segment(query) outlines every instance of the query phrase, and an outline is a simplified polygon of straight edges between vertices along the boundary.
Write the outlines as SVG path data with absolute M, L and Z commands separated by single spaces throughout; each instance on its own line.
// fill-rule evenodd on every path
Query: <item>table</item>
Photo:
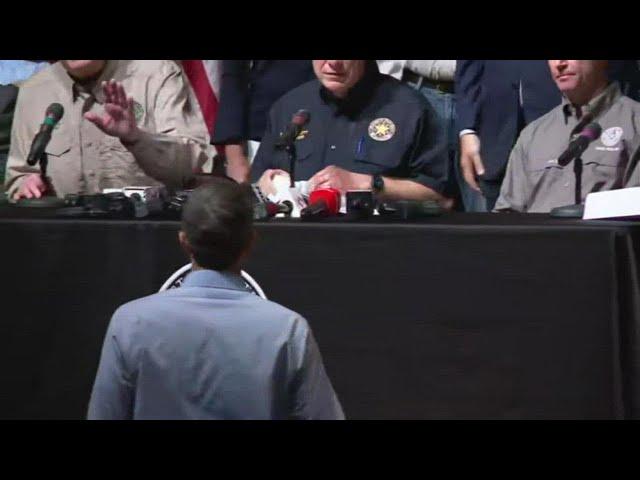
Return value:
M 245 270 L 256 279 L 269 298 L 301 313 L 311 324 L 330 376 L 349 419 L 639 418 L 640 304 L 637 255 L 640 238 L 640 223 L 560 220 L 541 215 L 453 214 L 412 223 L 374 221 L 356 223 L 275 221 L 257 224 L 258 242 Z M 51 218 L 45 213 L 4 206 L 0 210 L 2 317 L 0 335 L 0 419 L 83 419 L 110 314 L 122 303 L 155 292 L 176 269 L 187 263 L 177 244 L 178 221 L 71 220 Z

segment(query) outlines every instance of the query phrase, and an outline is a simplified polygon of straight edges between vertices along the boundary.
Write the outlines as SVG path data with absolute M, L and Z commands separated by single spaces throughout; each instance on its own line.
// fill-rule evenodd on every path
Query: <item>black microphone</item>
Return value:
M 64 109 L 62 105 L 58 103 L 53 103 L 47 108 L 44 121 L 41 125 L 40 130 L 33 139 L 27 159 L 27 164 L 31 166 L 36 165 L 44 153 L 47 146 L 51 138 L 51 134 L 55 126 L 62 117 L 64 113 Z
M 253 193 L 254 213 L 254 220 L 264 220 L 275 216 L 280 213 L 290 217 L 293 210 L 293 204 L 291 201 L 285 200 L 280 203 L 273 203 L 266 198 L 257 184 L 252 184 L 251 187 Z
M 558 159 L 558 165 L 565 166 L 572 160 L 579 157 L 587 148 L 591 142 L 595 140 L 601 135 L 602 129 L 598 123 L 592 122 L 586 126 L 578 136 L 572 140 L 566 150 L 562 153 Z
M 301 109 L 292 116 L 291 122 L 287 127 L 285 131 L 281 135 L 275 146 L 278 148 L 285 148 L 291 146 L 302 130 L 302 128 L 310 121 L 310 114 L 308 110 Z

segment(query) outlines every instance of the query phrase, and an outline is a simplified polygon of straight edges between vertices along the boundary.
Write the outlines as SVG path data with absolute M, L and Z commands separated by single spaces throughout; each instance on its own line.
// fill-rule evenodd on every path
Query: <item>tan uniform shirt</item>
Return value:
M 44 119 L 46 108 L 55 101 L 64 106 L 64 115 L 53 131 L 51 140 L 46 150 L 48 158 L 48 176 L 58 197 L 71 193 L 91 194 L 100 192 L 105 188 L 121 188 L 127 186 L 147 186 L 164 184 L 173 188 L 180 188 L 193 177 L 193 169 L 205 163 L 210 155 L 209 135 L 199 107 L 194 105 L 187 81 L 176 62 L 165 60 L 109 60 L 99 78 L 90 84 L 84 85 L 74 81 L 59 62 L 33 76 L 21 86 L 15 110 L 5 184 L 11 198 L 26 174 L 39 172 L 39 166 L 29 167 L 26 162 L 31 143 Z M 111 79 L 122 82 L 125 92 L 135 100 L 134 109 L 139 127 L 143 133 L 141 139 L 133 145 L 125 147 L 118 138 L 106 135 L 91 122 L 82 117 L 88 111 L 104 114 L 104 96 L 100 82 Z
M 574 169 L 575 159 L 563 167 L 558 165 L 557 159 L 568 146 L 573 136 L 579 134 L 588 123 L 598 122 L 602 129 L 602 135 L 591 143 L 581 156 L 582 168 L 580 187 L 580 201 L 584 203 L 587 193 L 636 186 L 640 186 L 640 172 L 638 168 L 640 137 L 640 104 L 621 94 L 617 84 L 613 83 L 581 109 L 581 115 L 565 98 L 562 104 L 530 124 L 523 130 L 511 154 L 502 186 L 494 211 L 513 210 L 517 211 L 545 213 L 556 207 L 575 204 L 576 176 Z

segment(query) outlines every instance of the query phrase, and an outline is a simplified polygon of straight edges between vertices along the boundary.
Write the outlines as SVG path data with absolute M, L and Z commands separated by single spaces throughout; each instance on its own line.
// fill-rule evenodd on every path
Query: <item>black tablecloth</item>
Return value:
M 258 240 L 254 254 L 244 269 L 256 279 L 269 298 L 301 313 L 311 323 L 330 375 L 348 418 L 640 418 L 638 385 L 640 305 L 637 255 L 640 227 L 637 223 L 553 220 L 540 215 L 457 214 L 410 224 L 395 222 L 346 223 L 334 222 L 304 224 L 284 221 L 257 224 Z M 0 209 L 2 319 L 0 335 L 0 418 L 84 418 L 102 341 L 111 314 L 123 302 L 156 292 L 172 273 L 187 262 L 177 246 L 178 222 L 157 221 L 59 220 L 40 212 L 29 212 L 7 207 Z

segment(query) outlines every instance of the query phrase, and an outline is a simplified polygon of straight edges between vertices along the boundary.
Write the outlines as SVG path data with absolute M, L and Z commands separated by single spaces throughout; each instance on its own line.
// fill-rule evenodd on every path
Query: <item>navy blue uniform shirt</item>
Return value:
M 297 157 L 294 180 L 307 180 L 327 166 L 334 165 L 356 173 L 373 174 L 413 180 L 438 192 L 442 191 L 447 172 L 446 140 L 440 132 L 435 112 L 423 96 L 389 76 L 381 74 L 369 68 L 364 77 L 354 86 L 345 99 L 337 99 L 316 80 L 304 84 L 283 96 L 271 109 L 266 131 L 252 167 L 251 178 L 255 183 L 266 169 L 277 168 L 289 171 L 287 153 L 274 147 L 281 133 L 285 131 L 295 113 L 302 108 L 310 111 L 310 120 L 295 142 Z

